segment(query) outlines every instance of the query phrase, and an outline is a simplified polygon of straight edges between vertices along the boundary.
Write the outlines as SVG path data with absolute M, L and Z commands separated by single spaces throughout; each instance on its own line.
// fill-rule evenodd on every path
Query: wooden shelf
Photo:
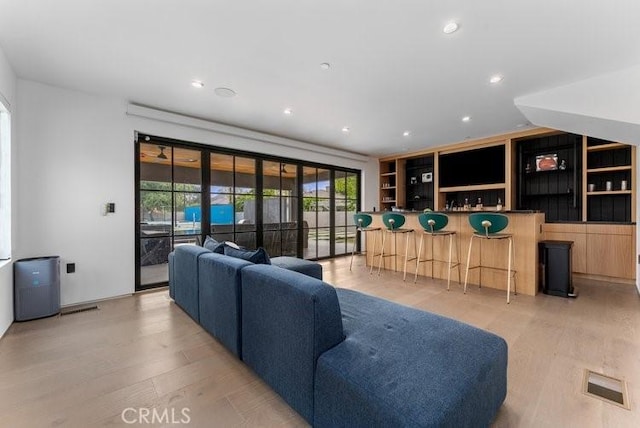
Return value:
M 396 200 L 384 200 L 382 201 L 380 202 L 382 203 L 396 203 Z
M 626 165 L 622 166 L 598 168 L 587 169 L 586 173 L 603 173 L 608 172 L 623 171 L 630 170 L 633 168 L 629 165 Z
M 613 195 L 624 195 L 626 194 L 631 195 L 633 191 L 629 190 L 616 190 L 614 191 L 601 191 L 587 192 L 587 196 L 594 196 Z
M 442 187 L 438 190 L 442 193 L 470 191 L 487 190 L 506 189 L 506 183 L 495 183 L 493 184 L 488 184 L 476 185 L 464 186 L 446 187 Z
M 630 146 L 620 143 L 610 143 L 608 144 L 604 144 L 593 146 L 587 146 L 586 149 L 587 152 L 594 151 L 612 150 L 617 149 L 622 149 Z
M 381 187 L 380 190 L 392 190 L 396 189 L 396 186 L 390 186 L 386 187 Z
M 396 172 L 390 172 L 386 173 L 381 173 L 380 176 L 395 176 L 396 174 Z

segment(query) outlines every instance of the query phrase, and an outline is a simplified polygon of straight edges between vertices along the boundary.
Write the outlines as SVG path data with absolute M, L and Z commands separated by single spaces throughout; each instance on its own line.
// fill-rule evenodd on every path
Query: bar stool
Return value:
M 500 270 L 506 269 L 482 266 L 481 252 L 479 266 L 470 267 L 471 254 L 474 238 L 492 240 L 508 240 L 508 257 L 507 278 L 507 303 L 510 303 L 510 293 L 512 273 L 512 266 L 515 259 L 515 251 L 511 234 L 498 233 L 508 226 L 509 219 L 506 215 L 497 213 L 474 213 L 469 215 L 469 222 L 474 231 L 470 240 L 465 278 L 464 293 L 466 292 L 469 269 L 480 268 L 479 286 L 481 287 L 481 273 L 482 267 Z M 516 295 L 515 272 L 513 270 L 514 286 L 514 295 Z
M 449 218 L 446 214 L 438 213 L 422 213 L 417 217 L 423 229 L 420 239 L 419 249 L 417 255 L 416 270 L 414 280 L 414 284 L 417 280 L 420 261 L 426 262 L 431 261 L 431 276 L 433 279 L 434 262 L 448 263 L 447 290 L 450 290 L 450 284 L 451 268 L 458 267 L 458 282 L 461 282 L 460 268 L 459 243 L 456 238 L 456 262 L 452 265 L 452 252 L 454 236 L 457 236 L 456 231 L 442 230 L 447 226 Z M 434 251 L 434 241 L 436 237 L 449 237 L 449 241 L 448 260 L 440 260 L 435 258 Z M 421 259 L 424 238 L 425 234 L 431 236 L 431 259 Z
M 357 243 L 358 241 L 358 236 L 364 233 L 373 232 L 374 236 L 373 248 L 374 250 L 371 260 L 371 264 L 370 273 L 371 274 L 373 269 L 376 253 L 375 255 L 375 250 L 377 241 L 377 237 L 383 228 L 379 227 L 371 227 L 373 219 L 372 215 L 361 213 L 357 213 L 353 215 L 354 222 L 356 225 L 356 234 L 353 245 L 352 251 L 352 255 L 350 265 L 350 272 L 352 269 L 353 261 Z M 365 252 L 365 266 L 366 264 L 366 250 Z
M 406 219 L 403 214 L 386 212 L 382 216 L 382 218 L 385 228 L 383 228 L 383 236 L 378 269 L 378 275 L 380 274 L 383 258 L 384 257 L 394 256 L 394 271 L 397 271 L 397 263 L 396 259 L 397 255 L 397 236 L 401 235 L 405 236 L 404 273 L 403 280 L 406 280 L 407 264 L 409 260 L 408 254 L 409 240 L 410 235 L 414 237 L 414 255 L 416 251 L 415 245 L 416 243 L 413 229 L 405 228 L 401 228 L 405 223 Z M 384 254 L 386 238 L 388 234 L 392 234 L 394 242 L 392 254 Z M 412 261 L 415 258 L 411 258 Z

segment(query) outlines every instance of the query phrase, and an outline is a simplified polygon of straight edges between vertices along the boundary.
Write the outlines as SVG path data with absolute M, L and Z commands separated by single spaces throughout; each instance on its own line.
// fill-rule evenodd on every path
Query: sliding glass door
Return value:
M 136 288 L 143 289 L 167 282 L 168 274 L 167 258 L 169 253 L 176 245 L 199 243 L 202 229 L 202 220 L 200 208 L 202 204 L 201 193 L 201 160 L 202 152 L 198 150 L 173 147 L 148 143 L 138 144 L 138 218 L 137 241 L 139 277 Z
M 202 244 L 207 234 L 219 241 L 230 241 L 247 248 L 264 247 L 272 258 L 282 255 L 315 259 L 345 254 L 350 250 L 355 231 L 352 222 L 352 215 L 359 207 L 360 172 L 323 165 L 315 165 L 305 162 L 176 141 L 158 137 L 140 135 L 136 144 L 136 290 L 166 285 L 168 278 L 168 255 L 176 246 Z

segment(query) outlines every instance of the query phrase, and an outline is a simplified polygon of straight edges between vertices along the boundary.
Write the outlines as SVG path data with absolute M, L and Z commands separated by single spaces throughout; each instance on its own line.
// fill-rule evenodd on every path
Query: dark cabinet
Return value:
M 517 198 L 516 205 L 517 209 L 530 210 L 538 210 L 546 213 L 546 222 L 563 221 L 581 221 L 582 217 L 582 136 L 574 134 L 558 134 L 549 136 L 524 139 L 517 142 L 517 153 L 518 159 L 517 172 Z
M 410 210 L 422 211 L 427 208 L 434 209 L 434 155 L 428 155 L 417 158 L 408 159 L 406 162 L 406 208 Z

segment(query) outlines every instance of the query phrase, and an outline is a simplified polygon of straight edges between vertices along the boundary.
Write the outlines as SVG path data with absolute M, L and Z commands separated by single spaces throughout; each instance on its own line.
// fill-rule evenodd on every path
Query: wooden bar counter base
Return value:
M 544 213 L 532 211 L 499 211 L 509 217 L 509 225 L 502 233 L 512 234 L 515 251 L 515 264 L 517 293 L 534 296 L 538 293 L 538 242 L 543 240 L 542 225 L 545 221 Z M 504 240 L 475 240 L 470 266 L 477 266 L 481 259 L 483 268 L 476 268 L 469 271 L 469 284 L 480 284 L 484 287 L 506 290 L 507 282 L 508 242 Z M 451 276 L 452 288 L 457 280 L 463 283 L 470 238 L 473 232 L 468 220 L 468 215 L 477 211 L 444 211 L 450 218 L 445 230 L 456 231 L 452 260 L 456 261 L 456 254 L 460 263 L 461 279 L 457 278 L 458 268 L 452 269 Z M 409 259 L 415 257 L 423 230 L 417 218 L 420 212 L 402 212 L 406 218 L 405 228 L 413 228 L 416 245 L 413 249 L 413 238 L 409 242 Z M 421 262 L 418 274 L 418 283 L 421 276 L 447 279 L 447 262 L 434 262 L 432 271 L 432 262 Z M 382 268 L 402 270 L 404 266 L 404 238 L 399 237 L 395 263 L 392 257 L 384 257 Z M 447 261 L 448 255 L 448 239 L 436 238 L 433 245 L 433 251 L 437 260 Z M 425 236 L 421 260 L 433 258 L 431 252 L 431 236 Z M 366 242 L 367 255 L 380 254 L 379 248 L 373 249 L 373 237 L 369 236 Z M 373 226 L 384 227 L 382 220 L 382 212 L 369 212 L 373 217 Z M 408 262 L 407 271 L 407 281 L 411 281 L 416 268 L 416 259 Z M 393 251 L 394 240 L 388 237 L 385 247 L 385 255 Z M 380 259 L 378 255 L 373 260 L 376 269 Z M 371 263 L 373 259 L 367 256 L 367 263 Z M 376 245 L 380 245 L 382 239 L 378 239 Z M 495 212 L 486 209 L 485 212 Z

